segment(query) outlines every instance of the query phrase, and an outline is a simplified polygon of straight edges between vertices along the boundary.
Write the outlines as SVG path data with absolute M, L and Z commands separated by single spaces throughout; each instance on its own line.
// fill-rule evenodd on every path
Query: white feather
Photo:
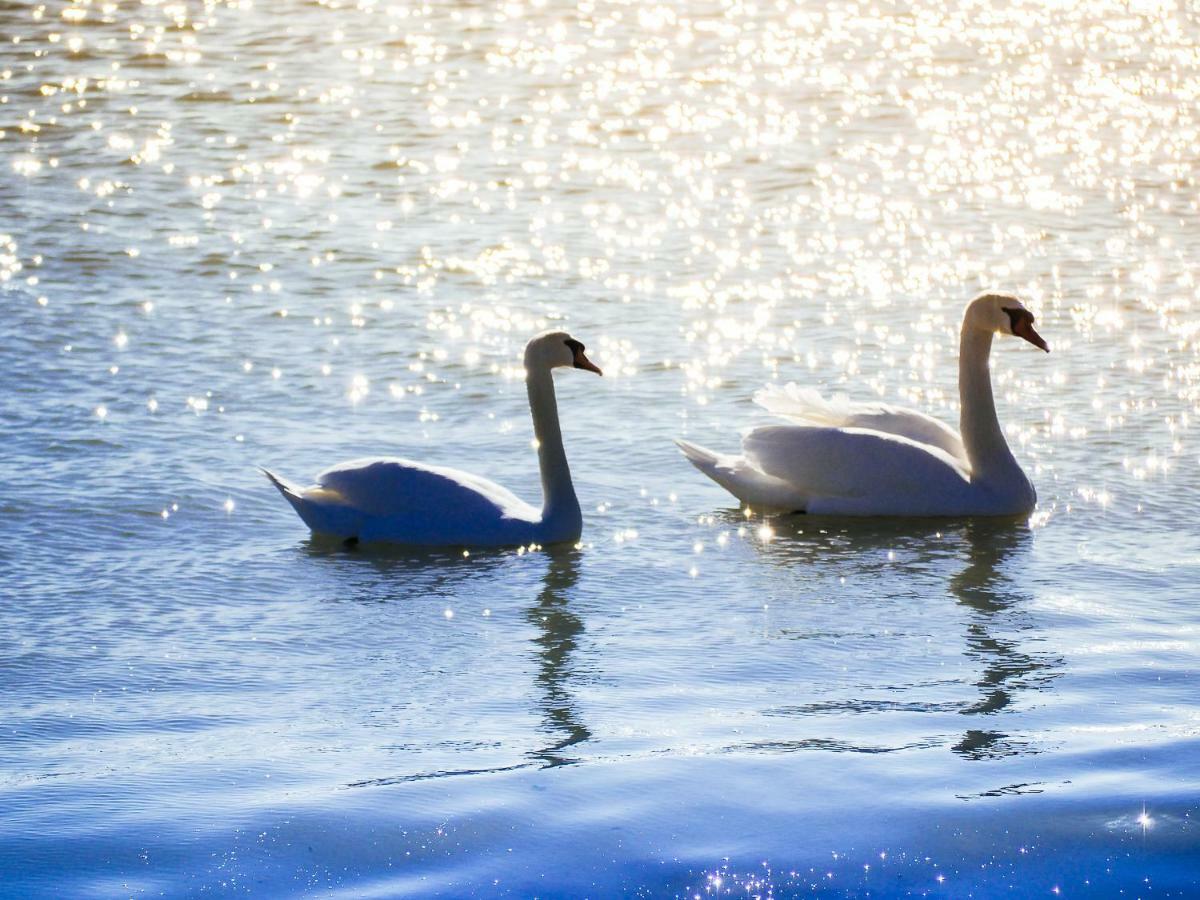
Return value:
M 897 435 L 940 449 L 965 465 L 969 465 L 962 439 L 959 433 L 941 421 L 917 410 L 881 403 L 853 403 L 844 393 L 827 400 L 814 388 L 789 383 L 783 386 L 771 385 L 759 390 L 754 397 L 755 402 L 770 413 L 802 423 L 834 427 L 859 428 Z

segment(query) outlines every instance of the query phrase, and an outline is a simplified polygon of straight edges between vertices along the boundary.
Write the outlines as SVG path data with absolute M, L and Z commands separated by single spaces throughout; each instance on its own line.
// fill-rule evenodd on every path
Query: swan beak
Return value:
M 602 370 L 588 359 L 582 350 L 577 350 L 574 355 L 574 367 L 580 369 L 590 371 L 602 376 L 603 374 Z
M 1014 335 L 1022 338 L 1037 347 L 1048 353 L 1050 349 L 1045 341 L 1037 332 L 1034 328 L 1032 322 L 1032 317 L 1022 317 L 1014 323 L 1013 331 Z

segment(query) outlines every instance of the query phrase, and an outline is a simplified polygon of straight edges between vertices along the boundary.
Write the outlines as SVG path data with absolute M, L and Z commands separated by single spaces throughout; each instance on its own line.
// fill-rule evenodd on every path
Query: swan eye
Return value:
M 1010 320 L 1010 329 L 1013 334 L 1019 334 L 1018 329 L 1022 321 L 1029 325 L 1033 325 L 1035 318 L 1033 314 L 1027 310 L 1022 308 L 1003 308 L 1008 315 Z
M 575 368 L 590 371 L 602 376 L 602 370 L 589 360 L 584 353 L 585 345 L 575 339 L 567 338 L 564 343 L 571 350 L 573 358 L 573 364 Z

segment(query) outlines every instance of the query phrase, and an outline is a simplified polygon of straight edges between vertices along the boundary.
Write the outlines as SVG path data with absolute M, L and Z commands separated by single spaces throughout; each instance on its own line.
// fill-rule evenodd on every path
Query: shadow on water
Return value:
M 323 563 L 315 577 L 331 574 L 338 598 L 361 602 L 394 602 L 398 600 L 444 596 L 450 597 L 461 590 L 465 582 L 477 583 L 481 588 L 474 593 L 486 593 L 487 584 L 500 573 L 524 566 L 524 559 L 509 549 L 493 549 L 469 552 L 447 548 L 428 548 L 382 543 L 347 547 L 339 540 L 310 536 L 299 546 L 304 554 Z
M 382 570 L 391 567 L 410 565 L 420 568 L 430 566 L 444 566 L 466 560 L 494 560 L 514 555 L 510 549 L 492 549 L 467 553 L 460 549 L 441 547 L 430 547 L 385 543 L 366 543 L 349 546 L 340 539 L 313 534 L 309 534 L 300 544 L 306 554 L 313 558 L 318 558 L 364 562 L 375 565 Z
M 756 516 L 749 520 L 739 511 L 730 510 L 719 513 L 719 518 L 732 527 L 744 526 L 754 530 L 765 524 L 773 531 L 773 539 L 759 544 L 761 555 L 773 564 L 792 567 L 807 564 L 827 564 L 835 555 L 841 563 L 853 558 L 860 570 L 868 570 L 888 551 L 905 554 L 904 566 L 910 569 L 922 569 L 951 557 L 954 552 L 954 535 L 965 528 L 967 522 L 937 518 L 874 518 L 819 516 L 796 514 L 762 518 Z

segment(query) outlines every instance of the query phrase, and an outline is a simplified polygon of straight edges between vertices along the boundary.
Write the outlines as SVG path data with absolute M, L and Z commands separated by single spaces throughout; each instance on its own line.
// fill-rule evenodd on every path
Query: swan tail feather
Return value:
M 722 459 L 719 454 L 697 444 L 681 439 L 676 439 L 675 443 L 695 468 L 731 493 L 740 498 L 740 494 L 736 482 L 730 478 L 731 473 L 727 467 L 722 467 Z
M 288 502 L 303 521 L 313 530 L 320 530 L 313 514 L 312 505 L 303 497 L 303 489 L 280 477 L 263 467 L 259 467 L 260 470 Z
M 799 512 L 806 509 L 808 498 L 793 486 L 782 480 L 769 475 L 749 464 L 745 458 L 722 456 L 706 448 L 682 439 L 676 439 L 675 443 L 696 468 L 745 504 L 759 511 Z
M 259 467 L 259 471 L 278 489 L 280 493 L 294 505 L 298 502 L 302 500 L 302 490 L 264 467 Z
M 681 439 L 675 439 L 675 443 L 691 463 L 699 469 L 707 473 L 708 469 L 716 465 L 719 459 L 718 454 L 694 443 Z
M 290 504 L 305 524 L 315 533 L 357 540 L 364 525 L 363 516 L 359 511 L 346 505 L 335 491 L 323 490 L 306 490 L 260 466 L 260 470 Z

